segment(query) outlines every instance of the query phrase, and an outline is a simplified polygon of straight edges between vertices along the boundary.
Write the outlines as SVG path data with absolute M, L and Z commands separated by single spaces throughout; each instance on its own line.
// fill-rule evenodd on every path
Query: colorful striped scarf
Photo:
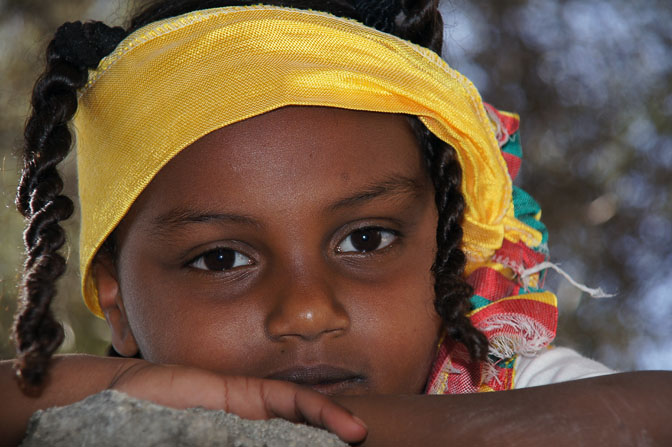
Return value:
M 532 355 L 547 346 L 554 339 L 557 325 L 557 305 L 555 295 L 540 288 L 543 282 L 543 273 L 527 275 L 525 271 L 547 260 L 548 256 L 546 227 L 540 222 L 541 209 L 533 198 L 520 188 L 513 186 L 513 201 L 515 218 L 542 233 L 541 242 L 535 246 L 528 246 L 522 241 L 513 242 L 505 238 L 502 245 L 488 262 L 467 265 L 466 279 L 474 289 L 469 316 L 473 324 L 487 336 L 490 346 L 488 362 L 472 362 L 465 346 L 447 338 L 441 341 L 436 359 L 425 391 L 429 394 L 457 394 L 512 389 L 515 384 L 515 364 L 518 355 Z M 520 169 L 522 153 L 519 134 L 519 119 L 517 115 L 499 111 L 485 103 L 486 110 L 496 130 L 497 138 L 512 181 L 516 178 Z

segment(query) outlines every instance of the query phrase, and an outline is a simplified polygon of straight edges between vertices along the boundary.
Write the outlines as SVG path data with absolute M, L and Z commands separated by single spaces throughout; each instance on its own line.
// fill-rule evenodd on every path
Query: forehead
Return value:
M 167 206 L 192 206 L 196 204 L 211 206 L 213 200 L 268 209 L 293 207 L 306 202 L 327 202 L 358 188 L 400 177 L 424 181 L 424 172 L 420 148 L 406 116 L 400 115 L 321 107 L 295 107 L 283 108 L 233 124 L 206 135 L 181 152 L 162 169 L 138 200 L 134 208 L 152 208 L 159 212 Z

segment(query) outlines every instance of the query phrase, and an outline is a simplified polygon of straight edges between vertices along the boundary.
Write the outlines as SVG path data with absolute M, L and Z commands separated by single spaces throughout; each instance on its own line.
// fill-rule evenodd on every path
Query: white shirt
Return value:
M 598 362 L 582 356 L 575 351 L 567 348 L 555 347 L 541 352 L 535 356 L 518 356 L 515 367 L 514 384 L 513 389 L 545 385 L 562 382 L 610 374 L 617 372 Z

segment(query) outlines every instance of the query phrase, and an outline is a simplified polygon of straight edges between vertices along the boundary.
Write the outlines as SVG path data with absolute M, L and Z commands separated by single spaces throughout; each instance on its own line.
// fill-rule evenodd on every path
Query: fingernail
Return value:
M 366 424 L 362 419 L 355 415 L 351 415 L 354 421 L 356 422 L 364 428 L 368 430 L 368 428 Z

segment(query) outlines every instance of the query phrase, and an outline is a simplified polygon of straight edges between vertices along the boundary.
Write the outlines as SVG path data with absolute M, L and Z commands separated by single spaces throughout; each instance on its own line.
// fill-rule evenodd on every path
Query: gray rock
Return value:
M 244 420 L 235 415 L 220 411 L 212 411 L 199 408 L 180 410 L 165 407 L 130 397 L 117 391 L 107 390 L 74 404 L 36 412 L 32 417 L 22 447 L 48 446 L 53 447 L 88 446 L 103 447 L 154 446 L 168 447 L 172 446 L 275 447 L 348 447 L 345 443 L 327 431 L 278 419 L 263 421 Z

